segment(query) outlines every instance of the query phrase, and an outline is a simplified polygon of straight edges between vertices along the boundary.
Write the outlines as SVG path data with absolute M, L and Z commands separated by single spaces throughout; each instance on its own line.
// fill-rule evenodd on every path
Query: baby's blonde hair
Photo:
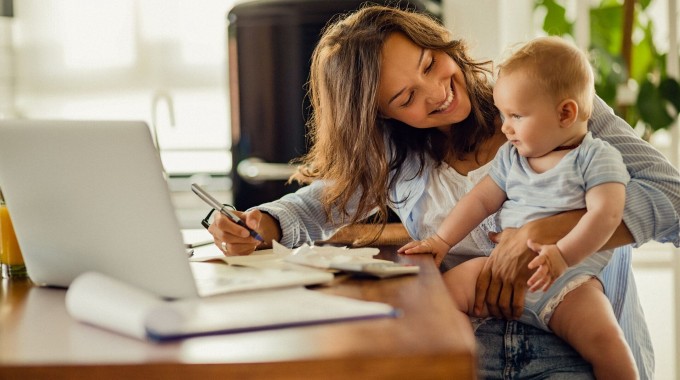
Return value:
M 541 37 L 532 40 L 521 46 L 500 64 L 498 70 L 499 77 L 504 73 L 510 73 L 522 70 L 558 102 L 569 98 L 575 100 L 579 109 L 579 119 L 586 120 L 591 116 L 594 92 L 594 75 L 587 56 L 584 52 L 568 41 L 558 37 Z

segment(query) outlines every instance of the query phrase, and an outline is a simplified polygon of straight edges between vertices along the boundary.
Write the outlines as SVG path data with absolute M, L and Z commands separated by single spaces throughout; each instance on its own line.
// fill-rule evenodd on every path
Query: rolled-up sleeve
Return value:
M 680 175 L 666 157 L 648 143 L 638 137 L 626 122 L 614 114 L 611 108 L 599 98 L 595 98 L 593 114 L 589 123 L 590 130 L 594 136 L 606 141 L 620 151 L 631 178 L 626 191 L 626 202 L 623 219 L 635 240 L 636 247 L 650 240 L 673 243 L 676 247 L 680 245 Z
M 287 194 L 278 200 L 260 205 L 253 208 L 267 213 L 278 220 L 282 234 L 280 243 L 285 246 L 291 248 L 316 241 L 329 239 L 338 229 L 347 224 L 348 216 L 343 216 L 336 212 L 333 216 L 333 222 L 329 220 L 321 200 L 325 181 L 317 180 L 293 193 Z M 352 200 L 348 205 L 348 214 L 356 211 L 356 202 L 359 196 L 359 192 L 355 192 Z

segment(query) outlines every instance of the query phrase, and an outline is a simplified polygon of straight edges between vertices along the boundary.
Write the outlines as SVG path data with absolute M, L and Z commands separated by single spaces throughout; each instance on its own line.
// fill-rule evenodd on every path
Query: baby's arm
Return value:
M 609 239 L 621 222 L 625 201 L 625 184 L 610 181 L 587 190 L 585 198 L 587 211 L 574 228 L 563 238 L 553 245 L 544 245 L 529 241 L 527 245 L 539 255 L 528 264 L 530 269 L 538 268 L 528 281 L 531 291 L 541 290 L 545 291 L 569 267 L 577 264 L 587 257 L 601 248 Z
M 435 262 L 438 266 L 451 247 L 457 244 L 487 217 L 497 211 L 502 205 L 506 199 L 506 194 L 489 176 L 485 176 L 473 189 L 464 196 L 460 200 L 447 216 L 435 234 L 421 241 L 410 242 L 399 249 L 399 253 L 411 254 L 420 253 L 433 253 L 435 257 Z

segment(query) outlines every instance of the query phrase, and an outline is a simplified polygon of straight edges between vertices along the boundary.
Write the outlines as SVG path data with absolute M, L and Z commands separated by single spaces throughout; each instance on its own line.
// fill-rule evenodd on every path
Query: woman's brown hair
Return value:
M 338 214 L 342 220 L 331 220 L 336 223 L 353 224 L 359 222 L 377 210 L 377 220 L 385 224 L 388 202 L 398 203 L 404 200 L 389 199 L 388 190 L 394 181 L 398 180 L 404 161 L 414 153 L 420 162 L 420 172 L 424 169 L 426 154 L 440 164 L 450 153 L 458 158 L 477 149 L 480 144 L 494 134 L 497 112 L 493 104 L 489 62 L 474 62 L 467 55 L 465 45 L 459 40 L 451 40 L 447 29 L 437 20 L 426 14 L 382 6 L 367 6 L 328 25 L 325 29 L 312 57 L 309 86 L 312 114 L 308 124 L 311 149 L 300 161 L 300 171 L 291 178 L 303 182 L 314 180 L 327 180 L 322 199 L 328 218 Z M 381 118 L 378 111 L 377 89 L 379 85 L 381 52 L 385 39 L 394 32 L 401 32 L 422 48 L 447 52 L 463 70 L 473 109 L 469 117 L 451 130 L 451 135 L 447 136 L 435 128 L 417 129 L 395 120 Z M 350 215 L 347 207 L 359 197 L 355 214 Z

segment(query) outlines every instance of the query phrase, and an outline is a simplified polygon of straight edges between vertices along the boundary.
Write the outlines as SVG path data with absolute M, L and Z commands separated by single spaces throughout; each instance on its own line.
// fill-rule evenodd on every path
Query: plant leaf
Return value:
M 623 11 L 622 10 L 622 5 L 619 4 L 590 9 L 590 30 L 591 44 L 598 46 L 607 51 L 612 55 L 616 56 L 621 54 L 622 29 L 621 27 Z
M 651 1 L 652 0 L 637 0 L 637 1 L 641 6 L 643 10 L 647 8 L 650 5 Z
M 643 33 L 643 37 L 640 41 L 636 42 L 633 48 L 632 66 L 630 76 L 640 82 L 642 82 L 648 73 L 655 71 L 657 68 L 657 63 L 662 59 L 656 51 L 654 44 L 652 26 L 651 22 L 644 27 L 639 27 Z
M 674 118 L 670 116 L 666 108 L 666 103 L 662 97 L 660 91 L 653 83 L 646 79 L 640 86 L 640 90 L 638 95 L 636 104 L 640 114 L 640 118 L 655 131 L 661 129 L 668 127 L 674 120 Z
M 561 36 L 567 34 L 571 34 L 573 28 L 572 23 L 567 20 L 566 15 L 566 9 L 555 1 L 553 0 L 544 0 L 541 2 L 547 11 L 543 25 L 543 30 L 547 32 L 550 35 L 556 35 Z
M 676 118 L 679 111 L 680 113 L 680 83 L 673 78 L 667 77 L 662 79 L 659 85 L 659 91 L 662 97 L 672 104 L 674 106 L 676 113 Z

